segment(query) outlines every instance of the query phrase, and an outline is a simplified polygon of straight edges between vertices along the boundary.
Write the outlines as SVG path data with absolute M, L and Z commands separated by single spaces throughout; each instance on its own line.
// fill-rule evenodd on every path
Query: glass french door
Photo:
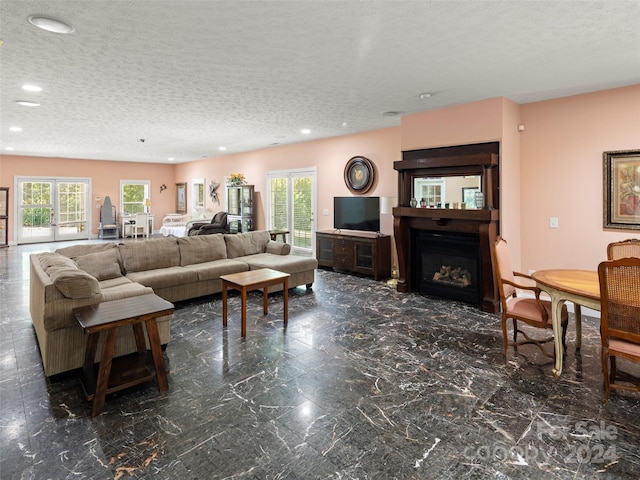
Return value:
M 88 215 L 90 211 L 90 180 L 73 178 L 45 178 L 24 177 L 16 179 L 17 230 L 17 240 L 18 244 L 59 241 L 89 238 L 90 226 Z
M 313 255 L 315 248 L 314 238 L 315 234 L 315 220 L 314 216 L 316 201 L 316 169 L 296 169 L 298 170 L 275 171 L 267 172 L 267 197 L 268 201 L 267 210 L 267 229 L 272 230 L 288 230 L 287 239 L 295 253 L 306 255 Z

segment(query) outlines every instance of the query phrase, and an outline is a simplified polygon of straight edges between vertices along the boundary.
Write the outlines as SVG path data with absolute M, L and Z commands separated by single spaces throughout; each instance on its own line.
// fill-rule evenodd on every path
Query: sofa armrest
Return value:
M 266 246 L 265 252 L 268 253 L 280 255 L 288 255 L 292 249 L 290 244 L 269 240 Z

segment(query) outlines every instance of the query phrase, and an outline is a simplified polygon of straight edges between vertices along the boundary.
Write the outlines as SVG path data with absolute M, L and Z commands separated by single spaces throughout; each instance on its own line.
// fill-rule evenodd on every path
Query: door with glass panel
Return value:
M 288 230 L 287 241 L 291 244 L 293 252 L 312 256 L 315 246 L 314 238 L 315 232 L 315 221 L 314 216 L 316 201 L 316 169 L 304 169 L 300 170 L 273 171 L 267 173 L 267 229 L 272 230 Z
M 89 239 L 90 227 L 89 220 L 87 215 L 90 210 L 90 179 L 58 179 L 28 178 L 24 177 L 16 179 L 17 231 L 17 244 L 84 239 Z

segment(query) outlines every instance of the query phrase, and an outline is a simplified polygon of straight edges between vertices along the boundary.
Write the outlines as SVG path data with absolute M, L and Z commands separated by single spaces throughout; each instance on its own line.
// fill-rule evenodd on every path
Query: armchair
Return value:
M 640 362 L 640 258 L 632 258 L 628 257 L 623 259 L 601 262 L 598 268 L 601 300 L 601 358 L 604 383 L 603 404 L 608 401 L 611 388 L 635 391 L 640 391 L 640 379 L 617 369 L 616 357 L 620 357 L 633 362 Z
M 210 223 L 194 223 L 188 232 L 188 236 L 201 235 L 220 233 L 229 233 L 227 218 L 227 212 L 222 211 L 215 214 Z
M 521 321 L 531 326 L 544 329 L 553 329 L 551 303 L 550 301 L 540 299 L 541 290 L 533 284 L 528 285 L 521 280 L 527 279 L 533 282 L 532 278 L 528 275 L 513 271 L 509 254 L 507 243 L 504 239 L 498 238 L 491 250 L 491 255 L 502 307 L 502 322 L 503 346 L 505 354 L 509 345 L 516 347 L 525 344 L 534 344 L 548 357 L 555 358 L 555 349 L 552 355 L 548 354 L 541 345 L 553 341 L 553 337 L 540 340 L 529 337 L 526 333 L 518 328 L 517 322 Z M 563 306 L 561 323 L 562 327 L 562 339 L 563 349 L 566 349 L 566 333 L 568 322 L 568 312 L 566 306 Z M 507 318 L 513 319 L 513 342 L 509 343 L 507 332 Z M 529 296 L 519 296 L 519 291 L 530 292 Z M 517 337 L 520 332 L 526 339 L 518 342 Z M 517 276 L 519 281 L 515 282 Z

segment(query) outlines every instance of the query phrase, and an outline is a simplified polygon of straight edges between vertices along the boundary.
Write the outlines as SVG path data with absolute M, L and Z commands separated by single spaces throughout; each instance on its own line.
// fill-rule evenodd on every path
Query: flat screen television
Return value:
M 380 232 L 380 197 L 334 197 L 334 229 L 341 229 Z

